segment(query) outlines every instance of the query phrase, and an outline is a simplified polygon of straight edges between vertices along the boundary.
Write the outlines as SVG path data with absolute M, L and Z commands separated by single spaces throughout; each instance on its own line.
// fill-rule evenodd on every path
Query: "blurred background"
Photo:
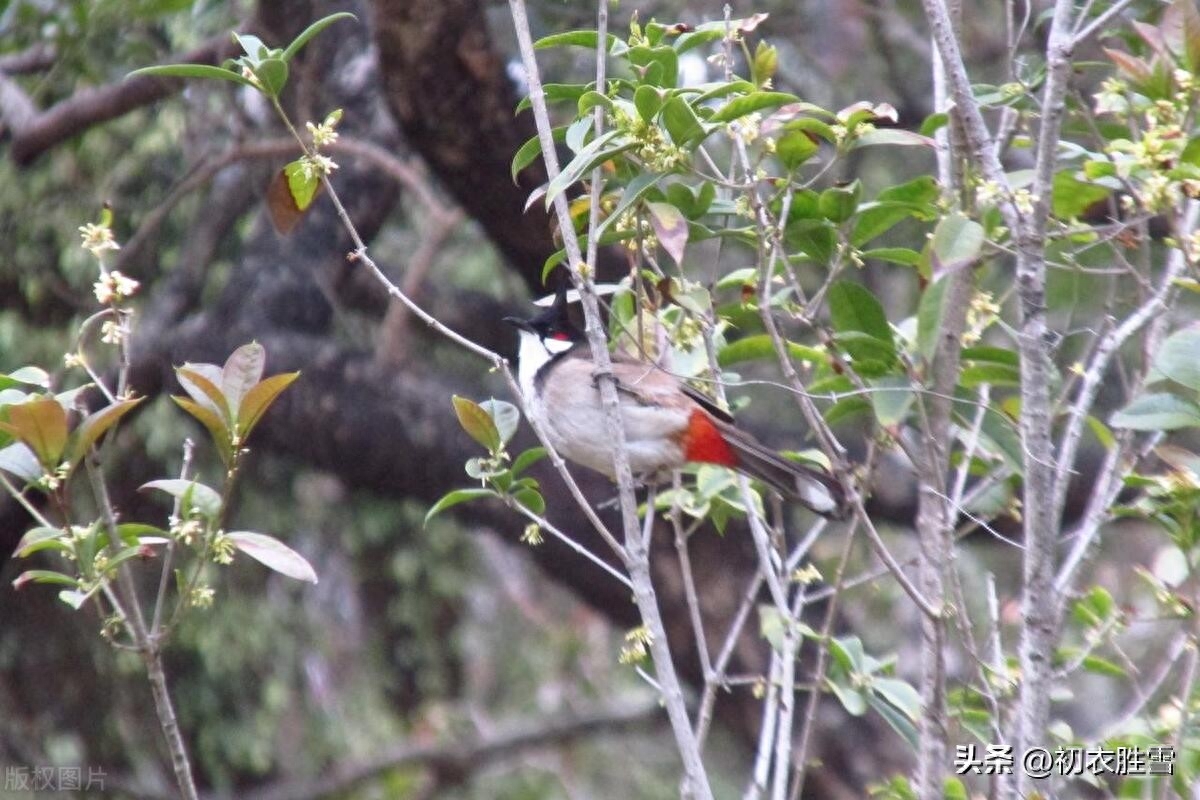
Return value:
M 379 0 L 375 2 L 158 0 L 0 0 L 0 372 L 35 363 L 59 371 L 81 321 L 93 312 L 94 261 L 80 248 L 77 229 L 110 203 L 121 248 L 112 265 L 139 281 L 132 386 L 152 398 L 119 435 L 107 471 L 122 518 L 162 523 L 169 507 L 136 491 L 145 480 L 178 474 L 184 436 L 196 439 L 199 474 L 219 477 L 219 464 L 202 432 L 166 398 L 180 391 L 171 368 L 187 361 L 220 363 L 238 345 L 256 339 L 268 349 L 268 372 L 304 372 L 255 434 L 232 525 L 277 534 L 317 566 L 319 586 L 302 586 L 241 560 L 223 573 L 214 610 L 190 613 L 166 652 L 181 725 L 205 791 L 230 797 L 648 798 L 677 796 L 677 760 L 661 713 L 640 676 L 616 658 L 637 614 L 625 590 L 555 542 L 521 543 L 522 521 L 498 506 L 467 504 L 423 527 L 424 514 L 441 493 L 470 483 L 461 465 L 478 450 L 455 422 L 448 398 L 506 396 L 497 376 L 395 307 L 345 254 L 352 248 L 325 197 L 286 238 L 268 224 L 262 206 L 269 178 L 296 154 L 268 107 L 232 84 L 192 81 L 183 86 L 122 79 L 134 68 L 176 60 L 218 63 L 234 54 L 230 29 L 283 44 L 320 16 L 347 9 L 359 16 L 320 35 L 294 64 L 285 105 L 298 123 L 344 108 L 335 185 L 389 276 L 450 327 L 511 356 L 512 336 L 498 321 L 541 293 L 542 262 L 557 248 L 540 203 L 524 213 L 526 196 L 545 179 L 535 166 L 511 178 L 511 156 L 533 133 L 531 116 L 512 112 L 524 90 L 507 4 L 470 0 Z M 0 569 L 0 765 L 93 765 L 106 773 L 103 797 L 171 797 L 170 776 L 140 662 L 102 642 L 94 612 L 72 612 L 43 587 L 10 587 L 25 564 L 9 558 Z M 733 14 L 770 13 L 757 32 L 781 51 L 776 87 L 835 110 L 858 100 L 892 103 L 904 128 L 916 129 L 932 111 L 928 38 L 918 2 L 765 1 L 736 5 Z M 812 797 L 862 797 L 867 785 L 909 765 L 905 743 L 878 719 L 852 717 L 834 703 L 822 710 Z M 738 793 L 759 720 L 752 687 L 766 660 L 753 624 L 738 646 L 733 671 L 744 683 L 721 699 L 711 743 L 719 797 Z M 718 632 L 737 608 L 755 567 L 752 547 L 733 527 L 697 537 L 692 557 L 708 623 Z M 914 613 L 890 581 L 868 583 L 843 600 L 838 627 L 913 666 Z M 974 3 L 966 16 L 965 45 L 976 81 L 1007 81 L 1002 3 Z M 856 176 L 875 187 L 932 169 L 932 157 L 870 147 L 853 153 L 829 180 Z M 668 536 L 655 563 L 673 650 L 695 680 L 694 650 Z M 875 510 L 896 548 L 905 551 L 913 501 L 905 470 L 892 470 L 876 482 Z M 722 17 L 721 3 L 622 2 L 610 11 L 616 29 L 631 17 L 695 23 Z M 806 446 L 802 429 L 773 412 L 784 405 L 767 391 L 755 393 L 744 423 L 780 446 Z M 530 0 L 535 36 L 594 25 L 592 3 Z M 868 268 L 863 275 L 896 310 L 909 307 L 917 287 L 912 273 Z M 1007 610 L 1011 550 L 984 539 L 968 543 L 961 557 L 996 572 Z M 600 551 L 550 472 L 541 470 L 553 520 Z M 544 52 L 546 81 L 583 80 L 592 56 L 580 49 Z M 7 557 L 30 522 L 17 505 L 0 497 L 0 557 Z M 697 250 L 712 277 L 748 256 Z M 605 480 L 580 474 L 588 494 L 601 502 L 614 494 Z M 833 527 L 813 555 L 819 565 L 839 553 Z M 698 81 L 714 68 L 698 55 L 683 70 Z M 606 277 L 626 269 L 618 254 L 606 255 Z M 97 367 L 114 367 L 97 347 Z

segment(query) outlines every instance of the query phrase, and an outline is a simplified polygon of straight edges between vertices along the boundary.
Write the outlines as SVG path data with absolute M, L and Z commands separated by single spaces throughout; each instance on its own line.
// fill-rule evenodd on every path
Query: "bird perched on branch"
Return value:
M 611 357 L 630 466 L 635 475 L 651 476 L 684 466 L 688 461 L 729 467 L 766 484 L 783 495 L 824 516 L 839 517 L 845 513 L 845 493 L 840 483 L 828 474 L 790 460 L 734 426 L 732 417 L 708 398 L 658 366 L 617 353 Z M 560 455 L 614 478 L 613 443 L 607 433 L 594 364 L 588 342 L 568 318 L 566 288 L 562 287 L 551 306 L 530 319 L 504 318 L 520 331 L 519 380 L 531 416 Z

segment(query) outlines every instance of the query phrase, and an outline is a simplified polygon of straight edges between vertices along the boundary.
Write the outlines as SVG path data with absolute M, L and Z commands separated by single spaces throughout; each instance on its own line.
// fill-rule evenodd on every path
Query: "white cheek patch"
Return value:
M 552 338 L 546 338 L 542 340 L 544 348 L 553 356 L 571 349 L 574 343 L 569 340 L 563 340 Z

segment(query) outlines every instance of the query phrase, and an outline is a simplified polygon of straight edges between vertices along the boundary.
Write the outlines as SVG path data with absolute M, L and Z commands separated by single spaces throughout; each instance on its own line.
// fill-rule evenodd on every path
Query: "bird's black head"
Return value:
M 583 334 L 572 323 L 567 311 L 568 306 L 566 284 L 562 283 L 558 288 L 554 302 L 529 320 L 515 317 L 505 317 L 504 321 L 520 329 L 535 334 L 544 341 L 548 339 L 563 342 L 575 342 L 583 340 Z

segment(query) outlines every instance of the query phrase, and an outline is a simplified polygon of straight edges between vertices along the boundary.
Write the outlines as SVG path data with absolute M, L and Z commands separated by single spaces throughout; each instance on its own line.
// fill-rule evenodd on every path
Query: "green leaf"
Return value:
M 237 414 L 237 429 L 243 441 L 248 436 L 280 394 L 300 376 L 300 372 L 278 374 L 260 381 L 251 386 L 242 399 Z
M 622 134 L 614 130 L 604 134 L 590 142 L 574 157 L 550 183 L 547 188 L 544 201 L 548 209 L 556 197 L 580 179 L 593 168 L 619 153 L 632 147 L 633 143 L 617 138 Z
M 1171 430 L 1188 427 L 1200 426 L 1200 406 L 1171 394 L 1161 393 L 1141 395 L 1123 409 L 1113 415 L 1109 423 L 1114 427 L 1149 431 L 1156 430 Z
M 1162 17 L 1161 26 L 1164 40 L 1170 50 L 1182 59 L 1187 68 L 1194 74 L 1200 71 L 1200 12 L 1196 8 L 1194 0 L 1173 0 L 1167 8 Z
M 960 385 L 967 389 L 971 389 L 983 385 L 1016 387 L 1020 385 L 1020 373 L 1017 367 L 1005 364 L 987 363 L 966 365 L 962 370 L 959 377 Z
M 495 452 L 500 449 L 502 442 L 498 428 L 491 415 L 481 406 L 470 399 L 455 395 L 452 399 L 452 403 L 461 426 L 473 439 L 484 447 L 490 452 Z
M 232 413 L 228 403 L 219 386 L 221 379 L 221 370 L 209 364 L 186 364 L 182 367 L 176 368 L 176 375 L 181 385 L 198 404 L 214 412 L 228 423 L 232 423 Z
M 470 488 L 451 491 L 438 500 L 427 513 L 424 520 L 426 526 L 433 517 L 450 508 L 469 501 L 486 497 L 493 497 L 497 494 L 490 489 L 476 488 Z
M 932 252 L 936 260 L 936 273 L 940 274 L 966 265 L 976 260 L 980 255 L 985 238 L 983 227 L 979 223 L 969 219 L 958 212 L 953 212 L 942 219 L 935 229 L 932 245 Z
M 918 331 L 917 338 L 918 350 L 927 362 L 933 362 L 942 330 L 945 313 L 945 293 L 950 280 L 946 277 L 942 277 L 926 285 L 919 302 L 918 313 Z
M 530 488 L 523 488 L 514 493 L 513 497 L 516 501 L 536 515 L 543 515 L 546 507 L 544 498 L 536 489 Z
M 231 464 L 232 450 L 231 435 L 225 423 L 216 412 L 210 408 L 183 397 L 173 395 L 172 400 L 184 410 L 198 420 L 208 431 L 216 447 L 224 465 L 228 468 Z
M 598 32 L 594 30 L 577 30 L 550 35 L 540 39 L 534 43 L 535 50 L 561 46 L 577 46 L 595 50 L 598 40 Z M 606 34 L 607 51 L 613 52 L 618 38 L 612 34 Z
M 758 607 L 760 627 L 760 634 L 777 653 L 783 650 L 785 630 L 782 616 L 776 607 L 766 604 L 760 604 Z
M 1109 677 L 1122 678 L 1128 677 L 1125 668 L 1113 662 L 1098 656 L 1092 655 L 1084 657 L 1081 665 L 1084 670 L 1091 673 Z
M 920 718 L 922 710 L 922 702 L 919 694 L 915 688 L 905 681 L 893 678 L 878 677 L 873 680 L 872 685 L 874 691 L 902 712 L 905 716 L 914 721 Z
M 998 347 L 988 346 L 963 347 L 962 356 L 963 361 L 982 361 L 1008 365 L 1015 367 L 1019 367 L 1019 356 L 1016 351 Z
M 682 266 L 684 252 L 689 236 L 689 229 L 683 214 L 671 204 L 659 202 L 646 202 L 646 208 L 649 213 L 650 221 L 660 244 L 678 265 Z
M 698 141 L 706 135 L 705 129 L 689 103 L 677 95 L 671 97 L 664 103 L 661 113 L 661 120 L 668 133 L 675 144 L 682 147 L 693 141 Z
M 186 78 L 219 79 L 236 83 L 258 89 L 254 83 L 237 72 L 217 66 L 196 64 L 174 64 L 147 67 L 132 71 L 125 77 Z
M 53 472 L 61 462 L 63 452 L 68 440 L 68 429 L 66 412 L 54 398 L 43 397 L 22 404 L 8 406 L 9 423 L 0 423 L 0 430 L 5 430 L 29 447 L 47 472 Z
M 646 85 L 637 86 L 634 95 L 634 104 L 642 120 L 647 123 L 652 123 L 655 116 L 663 105 L 663 92 L 659 89 Z
M 913 204 L 931 214 L 936 211 L 936 205 L 940 197 L 940 189 L 937 181 L 933 176 L 924 175 L 907 182 L 884 189 L 879 194 L 877 200 L 881 202 L 896 202 Z
M 35 552 L 48 548 L 65 549 L 66 545 L 60 541 L 65 534 L 64 529 L 39 526 L 25 532 L 15 548 L 15 554 L 21 558 L 25 558 Z
M 518 476 L 531 466 L 547 456 L 547 451 L 544 447 L 538 446 L 525 451 L 516 457 L 510 470 L 514 476 Z
M 955 777 L 947 776 L 943 782 L 943 800 L 971 800 L 965 785 L 961 779 Z
M 746 361 L 775 358 L 775 350 L 770 335 L 760 334 L 741 338 L 724 346 L 718 353 L 718 363 L 723 367 Z M 823 350 L 802 345 L 792 342 L 787 342 L 788 353 L 792 358 L 816 364 L 825 364 L 829 357 Z
M 881 700 L 872 694 L 866 698 L 869 705 L 874 710 L 904 739 L 915 752 L 918 748 L 919 738 L 915 727 L 911 721 L 888 703 Z
M 819 265 L 825 265 L 831 262 L 838 245 L 836 232 L 831 224 L 826 220 L 801 219 L 788 225 L 785 231 L 785 243 L 790 247 L 798 248 Z
M 854 716 L 862 716 L 867 710 L 867 697 L 859 690 L 850 686 L 841 684 L 830 679 L 827 684 L 848 713 Z
M 28 446 L 19 442 L 17 442 L 0 449 L 0 469 L 6 471 L 27 482 L 35 480 L 42 474 L 42 470 L 34 453 Z
M 288 65 L 284 60 L 277 58 L 266 58 L 253 69 L 264 90 L 269 96 L 279 97 L 288 79 Z
M 86 455 L 89 448 L 127 413 L 139 404 L 144 398 L 123 401 L 110 405 L 86 417 L 71 435 L 63 458 L 73 466 Z
M 894 427 L 903 423 L 914 400 L 915 395 L 906 376 L 887 375 L 869 381 L 868 385 L 872 388 L 870 395 L 871 402 L 876 418 L 881 426 Z
M 195 481 L 182 479 L 160 479 L 144 483 L 139 489 L 157 489 L 181 500 L 185 513 L 190 510 L 188 506 L 195 509 L 209 519 L 215 519 L 220 513 L 222 502 L 220 494 L 210 487 Z
M 918 133 L 897 128 L 876 128 L 853 138 L 850 149 L 856 149 L 861 147 L 885 145 L 890 146 L 919 146 L 933 148 L 937 145 L 933 139 Z
M 338 12 L 322 18 L 312 23 L 291 42 L 284 50 L 281 57 L 286 62 L 292 58 L 314 37 L 328 26 L 342 19 L 358 19 L 354 14 L 347 12 Z
M 28 570 L 20 574 L 13 582 L 13 587 L 18 589 L 28 583 L 45 583 L 72 586 L 78 586 L 78 581 L 74 578 L 59 572 L 39 569 L 40 570 Z
M 622 218 L 627 210 L 653 188 L 662 176 L 653 172 L 641 172 L 630 181 L 621 191 L 621 198 L 617 205 L 597 228 L 596 234 L 598 237 L 603 236 L 610 226 Z
M 874 259 L 907 266 L 916 266 L 919 262 L 921 257 L 919 252 L 907 248 L 898 247 L 894 248 L 879 248 L 860 251 L 860 256 L 865 259 Z
M 945 112 L 936 112 L 926 117 L 919 130 L 920 134 L 931 137 L 941 128 L 945 126 L 949 123 L 949 115 Z
M 828 299 L 831 319 L 835 330 L 840 332 L 853 331 L 863 332 L 887 344 L 894 351 L 894 342 L 892 332 L 882 305 L 868 289 L 859 283 L 847 281 L 837 281 L 828 289 Z
M 499 436 L 500 443 L 505 444 L 510 440 L 517 430 L 520 420 L 520 412 L 514 404 L 500 400 L 490 399 L 479 404 L 479 407 L 489 414 L 492 419 Z
M 910 202 L 894 201 L 878 201 L 860 206 L 851 237 L 851 242 L 855 247 L 859 247 L 886 232 L 903 220 L 913 217 L 924 219 L 927 213 L 927 206 Z
M 34 366 L 24 366 L 8 374 L 0 374 L 0 390 L 9 388 L 18 385 L 31 385 L 49 389 L 50 376 L 46 371 Z
M 1200 391 L 1200 326 L 1192 326 L 1173 333 L 1163 342 L 1153 362 L 1154 368 L 1170 379 L 1191 389 Z
M 731 100 L 714 113 L 710 121 L 716 123 L 724 123 L 733 121 L 752 113 L 768 108 L 773 108 L 787 104 L 800 102 L 798 97 L 790 93 L 778 92 L 757 91 L 750 94 Z
M 848 185 L 831 187 L 821 192 L 818 202 L 818 208 L 822 216 L 837 224 L 844 222 L 854 215 L 860 199 L 862 186 L 860 181 L 856 179 Z
M 1054 175 L 1052 187 L 1052 211 L 1055 216 L 1062 219 L 1070 219 L 1079 217 L 1093 205 L 1108 198 L 1112 192 L 1110 188 L 1078 180 L 1074 177 L 1073 170 L 1063 170 Z
M 261 380 L 264 371 L 266 354 L 262 345 L 256 342 L 251 342 L 236 349 L 227 359 L 222 369 L 221 389 L 230 409 L 236 414 L 246 393 Z
M 250 34 L 242 34 L 235 32 L 232 35 L 234 41 L 237 42 L 242 49 L 246 58 L 252 65 L 257 66 L 263 59 L 267 58 L 270 50 L 262 40 L 257 36 Z
M 578 97 L 577 104 L 577 115 L 581 117 L 587 114 L 594 108 L 598 106 L 602 106 L 606 109 L 611 109 L 613 106 L 613 101 L 608 97 L 600 92 L 593 90 L 586 90 Z
M 166 543 L 167 532 L 155 526 L 141 523 L 120 523 L 117 529 L 118 535 L 122 543 L 128 546 L 138 546 L 143 543 L 156 544 Z
M 291 578 L 316 584 L 318 580 L 316 572 L 304 557 L 274 537 L 254 532 L 239 531 L 228 533 L 227 537 L 232 541 L 237 549 L 271 569 Z
M 516 183 L 518 174 L 530 165 L 541 154 L 540 136 L 534 135 L 521 146 L 513 158 L 511 169 L 512 178 Z M 566 131 L 564 125 L 553 129 L 554 141 L 559 142 L 563 141 Z
M 793 170 L 802 165 L 820 150 L 820 145 L 808 131 L 797 129 L 790 129 L 785 125 L 784 131 L 777 140 L 776 147 L 776 155 L 788 170 Z
M 1085 420 L 1089 428 L 1097 439 L 1106 450 L 1110 450 L 1116 445 L 1116 441 L 1110 429 L 1105 425 L 1096 417 L 1092 415 L 1088 415 Z
M 316 196 L 321 184 L 320 178 L 314 170 L 307 168 L 304 159 L 298 159 L 285 165 L 284 170 L 288 191 L 298 210 L 302 212 L 310 207 Z

